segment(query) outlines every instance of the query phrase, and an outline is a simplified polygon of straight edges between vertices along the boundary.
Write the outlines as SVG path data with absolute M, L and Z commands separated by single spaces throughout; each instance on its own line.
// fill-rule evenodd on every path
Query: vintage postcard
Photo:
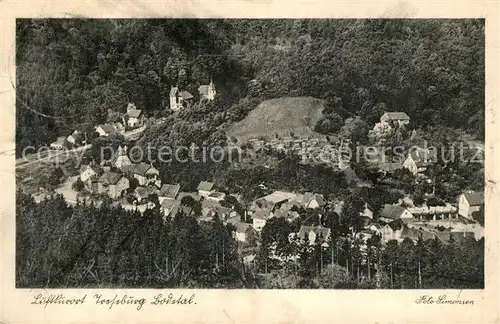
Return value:
M 2 270 L 1 323 L 215 323 L 265 323 L 402 322 L 498 323 L 498 175 L 496 164 L 498 93 L 498 4 L 491 2 L 300 3 L 272 1 L 154 3 L 150 2 L 47 2 L 21 3 L 1 2 L 1 93 L 3 129 L 0 134 Z

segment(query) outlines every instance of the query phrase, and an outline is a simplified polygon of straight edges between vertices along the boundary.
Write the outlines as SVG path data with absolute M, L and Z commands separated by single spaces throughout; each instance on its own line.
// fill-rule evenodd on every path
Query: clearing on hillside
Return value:
M 276 136 L 283 137 L 290 136 L 290 132 L 297 136 L 322 136 L 314 131 L 314 127 L 322 116 L 323 104 L 321 100 L 310 97 L 285 97 L 264 101 L 249 113 L 247 117 L 231 126 L 228 132 L 228 136 L 235 136 L 241 143 L 253 138 L 264 137 L 270 139 Z

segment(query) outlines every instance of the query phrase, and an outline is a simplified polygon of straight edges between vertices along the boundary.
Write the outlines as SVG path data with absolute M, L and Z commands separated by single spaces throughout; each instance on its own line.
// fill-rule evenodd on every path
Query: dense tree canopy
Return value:
M 22 19 L 17 22 L 16 58 L 17 72 L 17 147 L 50 143 L 56 136 L 69 134 L 77 125 L 87 121 L 94 124 L 106 121 L 108 109 L 124 112 L 127 100 L 151 115 L 166 114 L 170 86 L 178 84 L 197 96 L 196 87 L 213 79 L 219 90 L 216 104 L 202 109 L 204 116 L 200 121 L 210 130 L 227 119 L 239 120 L 261 100 L 286 96 L 311 96 L 327 100 L 326 114 L 334 119 L 324 119 L 325 132 L 338 128 L 339 115 L 345 119 L 358 115 L 372 126 L 386 109 L 406 112 L 411 117 L 413 126 L 445 125 L 470 131 L 480 137 L 484 136 L 484 20 L 172 20 Z

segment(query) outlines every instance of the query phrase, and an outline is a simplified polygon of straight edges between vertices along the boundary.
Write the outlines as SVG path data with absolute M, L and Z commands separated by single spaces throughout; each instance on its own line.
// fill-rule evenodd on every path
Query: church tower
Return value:
M 215 85 L 214 84 L 212 80 L 211 79 L 208 89 L 207 98 L 210 100 L 214 100 L 216 93 Z

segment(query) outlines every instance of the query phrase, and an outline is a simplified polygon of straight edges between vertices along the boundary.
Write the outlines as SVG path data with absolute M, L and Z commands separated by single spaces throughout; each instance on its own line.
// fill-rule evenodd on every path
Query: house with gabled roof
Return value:
M 152 164 L 147 164 L 142 162 L 137 164 L 126 165 L 122 167 L 122 171 L 127 174 L 131 177 L 133 177 L 137 179 L 140 186 L 144 186 L 150 184 L 158 185 L 159 181 L 159 170 L 155 168 Z
M 92 163 L 88 165 L 81 168 L 80 176 L 80 180 L 85 183 L 93 176 L 95 175 L 99 176 L 103 173 L 103 169 L 98 165 L 94 163 Z
M 386 224 L 378 230 L 378 231 L 381 236 L 381 240 L 385 243 L 389 241 L 390 240 L 399 240 L 401 233 L 403 229 L 406 225 L 404 221 L 400 218 Z
M 311 245 L 315 244 L 317 240 L 321 240 L 323 246 L 328 246 L 327 242 L 330 236 L 331 231 L 330 228 L 319 226 L 301 226 L 298 235 L 299 239 L 305 242 L 309 242 L 310 246 Z
M 262 208 L 264 209 L 259 209 L 252 213 L 252 224 L 253 228 L 257 231 L 261 231 L 262 229 L 265 225 L 270 215 L 271 211 L 271 210 Z
M 198 186 L 197 189 L 199 195 L 206 198 L 211 194 L 214 187 L 214 183 L 212 182 L 205 181 L 201 181 Z
M 484 204 L 484 194 L 485 193 L 481 192 L 468 191 L 461 194 L 458 198 L 458 214 L 461 216 L 472 220 L 473 213 L 479 211 Z
M 400 126 L 409 124 L 410 120 L 410 118 L 406 113 L 402 112 L 385 112 L 380 118 L 380 122 L 392 122 L 396 123 Z
M 180 184 L 163 184 L 160 189 L 158 195 L 158 197 L 161 203 L 164 199 L 175 200 L 180 189 Z
M 206 85 L 201 85 L 198 89 L 199 93 L 201 97 L 210 101 L 214 100 L 216 93 L 215 85 L 211 79 L 210 84 Z
M 310 208 L 314 209 L 318 208 L 323 207 L 326 205 L 326 202 L 323 195 L 319 194 L 313 194 L 311 198 L 308 203 L 307 202 L 306 208 Z
M 144 115 L 141 110 L 137 109 L 134 103 L 128 103 L 127 108 L 127 112 L 122 115 L 123 124 L 128 126 L 132 128 L 134 128 L 142 126 L 144 121 Z
M 109 124 L 102 124 L 95 127 L 96 132 L 101 136 L 106 137 L 110 135 L 115 134 L 118 132 L 116 128 L 113 125 Z
M 124 166 L 131 165 L 132 163 L 130 159 L 127 154 L 127 146 L 123 147 L 120 145 L 117 151 L 113 156 L 111 160 L 111 165 L 121 170 Z
M 134 193 L 135 198 L 138 203 L 143 203 L 147 202 L 151 200 L 150 198 L 155 194 L 158 195 L 158 188 L 157 188 L 153 185 L 147 185 L 149 186 L 135 188 Z
M 409 170 L 412 174 L 416 175 L 418 173 L 424 172 L 428 166 L 432 165 L 436 161 L 436 157 L 431 150 L 426 149 L 418 147 L 413 147 L 409 152 L 402 164 L 403 167 Z
M 385 204 L 379 214 L 379 219 L 381 220 L 385 220 L 389 222 L 393 221 L 394 220 L 402 219 L 404 220 L 413 219 L 413 215 L 409 212 L 407 208 L 397 205 L 395 205 Z
M 98 193 L 108 195 L 110 198 L 115 199 L 121 197 L 129 187 L 129 180 L 120 173 L 112 172 L 104 172 L 98 179 L 98 183 L 97 187 Z

